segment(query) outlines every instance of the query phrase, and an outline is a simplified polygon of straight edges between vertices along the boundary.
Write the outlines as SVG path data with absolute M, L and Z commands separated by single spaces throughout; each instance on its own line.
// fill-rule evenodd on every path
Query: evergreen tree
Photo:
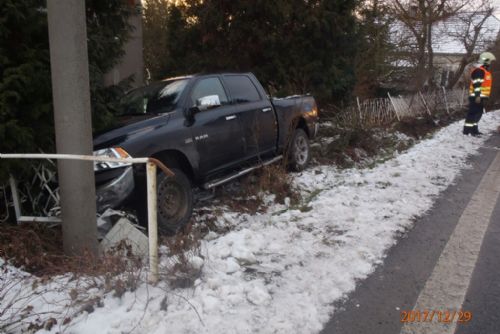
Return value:
M 0 70 L 0 152 L 37 152 L 39 148 L 47 150 L 53 146 L 53 121 L 51 99 L 51 92 L 47 21 L 43 0 L 28 0 L 24 1 L 6 0 L 0 8 Z M 0 179 L 3 183 L 7 177 L 7 169 L 15 170 L 17 166 L 23 166 L 18 162 L 11 160 L 0 163 Z
M 166 39 L 167 42 L 168 56 L 164 61 L 164 68 L 162 72 L 163 76 L 181 75 L 189 73 L 193 71 L 199 71 L 199 66 L 195 66 L 193 56 L 200 51 L 197 43 L 192 43 L 192 41 L 196 39 L 199 34 L 197 25 L 188 26 L 185 7 L 181 5 L 171 5 L 168 9 L 168 17 Z M 196 37 L 190 39 L 188 35 L 192 35 Z
M 144 54 L 145 66 L 153 80 L 161 79 L 164 75 L 163 71 L 165 66 L 165 60 L 168 59 L 167 42 L 167 37 L 168 29 L 167 29 L 169 4 L 168 0 L 146 0 L 142 2 L 144 7 L 143 14 L 143 34 Z
M 4 0 L 0 12 L 0 152 L 37 152 L 41 150 L 49 152 L 54 151 L 54 138 L 48 34 L 46 4 L 44 0 Z M 121 91 L 120 87 L 103 87 L 103 75 L 115 65 L 123 53 L 122 47 L 128 35 L 130 28 L 127 22 L 129 6 L 121 0 L 87 0 L 87 25 L 92 108 L 95 129 L 99 129 L 111 122 L 114 102 Z M 5 182 L 8 172 L 15 172 L 25 165 L 15 161 L 2 161 L 0 168 L 0 182 Z
M 129 37 L 132 28 L 128 21 L 132 8 L 127 5 L 123 0 L 86 0 L 86 10 L 88 45 L 89 73 L 91 93 L 91 100 L 93 127 L 95 131 L 100 131 L 110 126 L 114 121 L 114 114 L 118 109 L 118 102 L 119 98 L 128 88 L 133 78 L 126 79 L 117 85 L 108 86 L 104 86 L 104 75 L 111 70 L 117 65 L 124 53 L 123 47 Z
M 167 44 L 169 58 L 164 72 L 169 75 L 188 73 L 216 71 L 253 71 L 272 93 L 285 94 L 310 92 L 321 98 L 330 99 L 342 99 L 348 97 L 354 83 L 354 58 L 357 46 L 356 37 L 355 0 L 320 0 L 316 1 L 294 0 L 279 0 L 270 2 L 265 0 L 244 0 L 240 1 L 222 0 L 186 0 L 182 6 L 170 5 Z
M 390 24 L 391 18 L 388 12 L 388 8 L 384 0 L 365 0 L 362 4 L 359 13 L 360 17 L 359 34 L 360 51 L 356 58 L 356 72 L 357 82 L 354 91 L 355 96 L 369 97 L 376 96 L 381 84 L 384 81 L 391 70 L 391 54 L 394 48 L 390 39 Z

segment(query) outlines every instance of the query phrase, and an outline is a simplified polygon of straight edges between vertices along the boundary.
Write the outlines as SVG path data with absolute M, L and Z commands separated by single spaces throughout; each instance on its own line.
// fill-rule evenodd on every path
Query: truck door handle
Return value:
M 269 107 L 265 108 L 264 109 L 263 107 L 262 112 L 265 112 L 263 113 L 273 110 Z
M 231 120 L 236 119 L 236 115 L 229 115 L 231 116 L 226 116 L 226 120 L 229 120 L 227 121 Z

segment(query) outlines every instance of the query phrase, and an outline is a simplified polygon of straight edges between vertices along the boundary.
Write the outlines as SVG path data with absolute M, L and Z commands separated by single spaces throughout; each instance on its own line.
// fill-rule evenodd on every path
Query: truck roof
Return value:
M 253 73 L 251 72 L 209 72 L 205 73 L 203 72 L 202 72 L 194 74 L 177 76 L 173 77 L 168 77 L 161 80 L 159 81 L 167 81 L 185 79 L 190 79 L 194 77 L 202 76 L 215 75 L 233 75 L 244 74 L 249 75 L 247 74 L 253 75 Z

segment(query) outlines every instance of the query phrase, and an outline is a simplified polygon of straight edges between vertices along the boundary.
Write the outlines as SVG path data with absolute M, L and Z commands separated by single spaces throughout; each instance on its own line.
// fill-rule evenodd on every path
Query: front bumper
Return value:
M 123 172 L 118 176 L 110 181 L 96 188 L 97 213 L 103 213 L 106 209 L 111 208 L 115 209 L 129 197 L 133 191 L 135 186 L 133 169 L 131 166 L 125 168 Z

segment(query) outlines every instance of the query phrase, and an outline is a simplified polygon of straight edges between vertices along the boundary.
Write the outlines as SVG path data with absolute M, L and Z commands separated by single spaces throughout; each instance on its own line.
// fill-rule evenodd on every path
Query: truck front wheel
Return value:
M 300 171 L 304 170 L 307 166 L 309 162 L 310 158 L 310 150 L 309 139 L 307 135 L 303 129 L 298 128 L 295 131 L 292 138 L 288 152 L 288 160 L 289 168 L 294 171 Z
M 189 222 L 192 214 L 193 206 L 193 194 L 190 181 L 186 175 L 179 169 L 172 169 L 176 176 L 169 177 L 162 173 L 159 174 L 157 182 L 158 188 L 158 230 L 160 235 L 171 235 L 176 233 Z

